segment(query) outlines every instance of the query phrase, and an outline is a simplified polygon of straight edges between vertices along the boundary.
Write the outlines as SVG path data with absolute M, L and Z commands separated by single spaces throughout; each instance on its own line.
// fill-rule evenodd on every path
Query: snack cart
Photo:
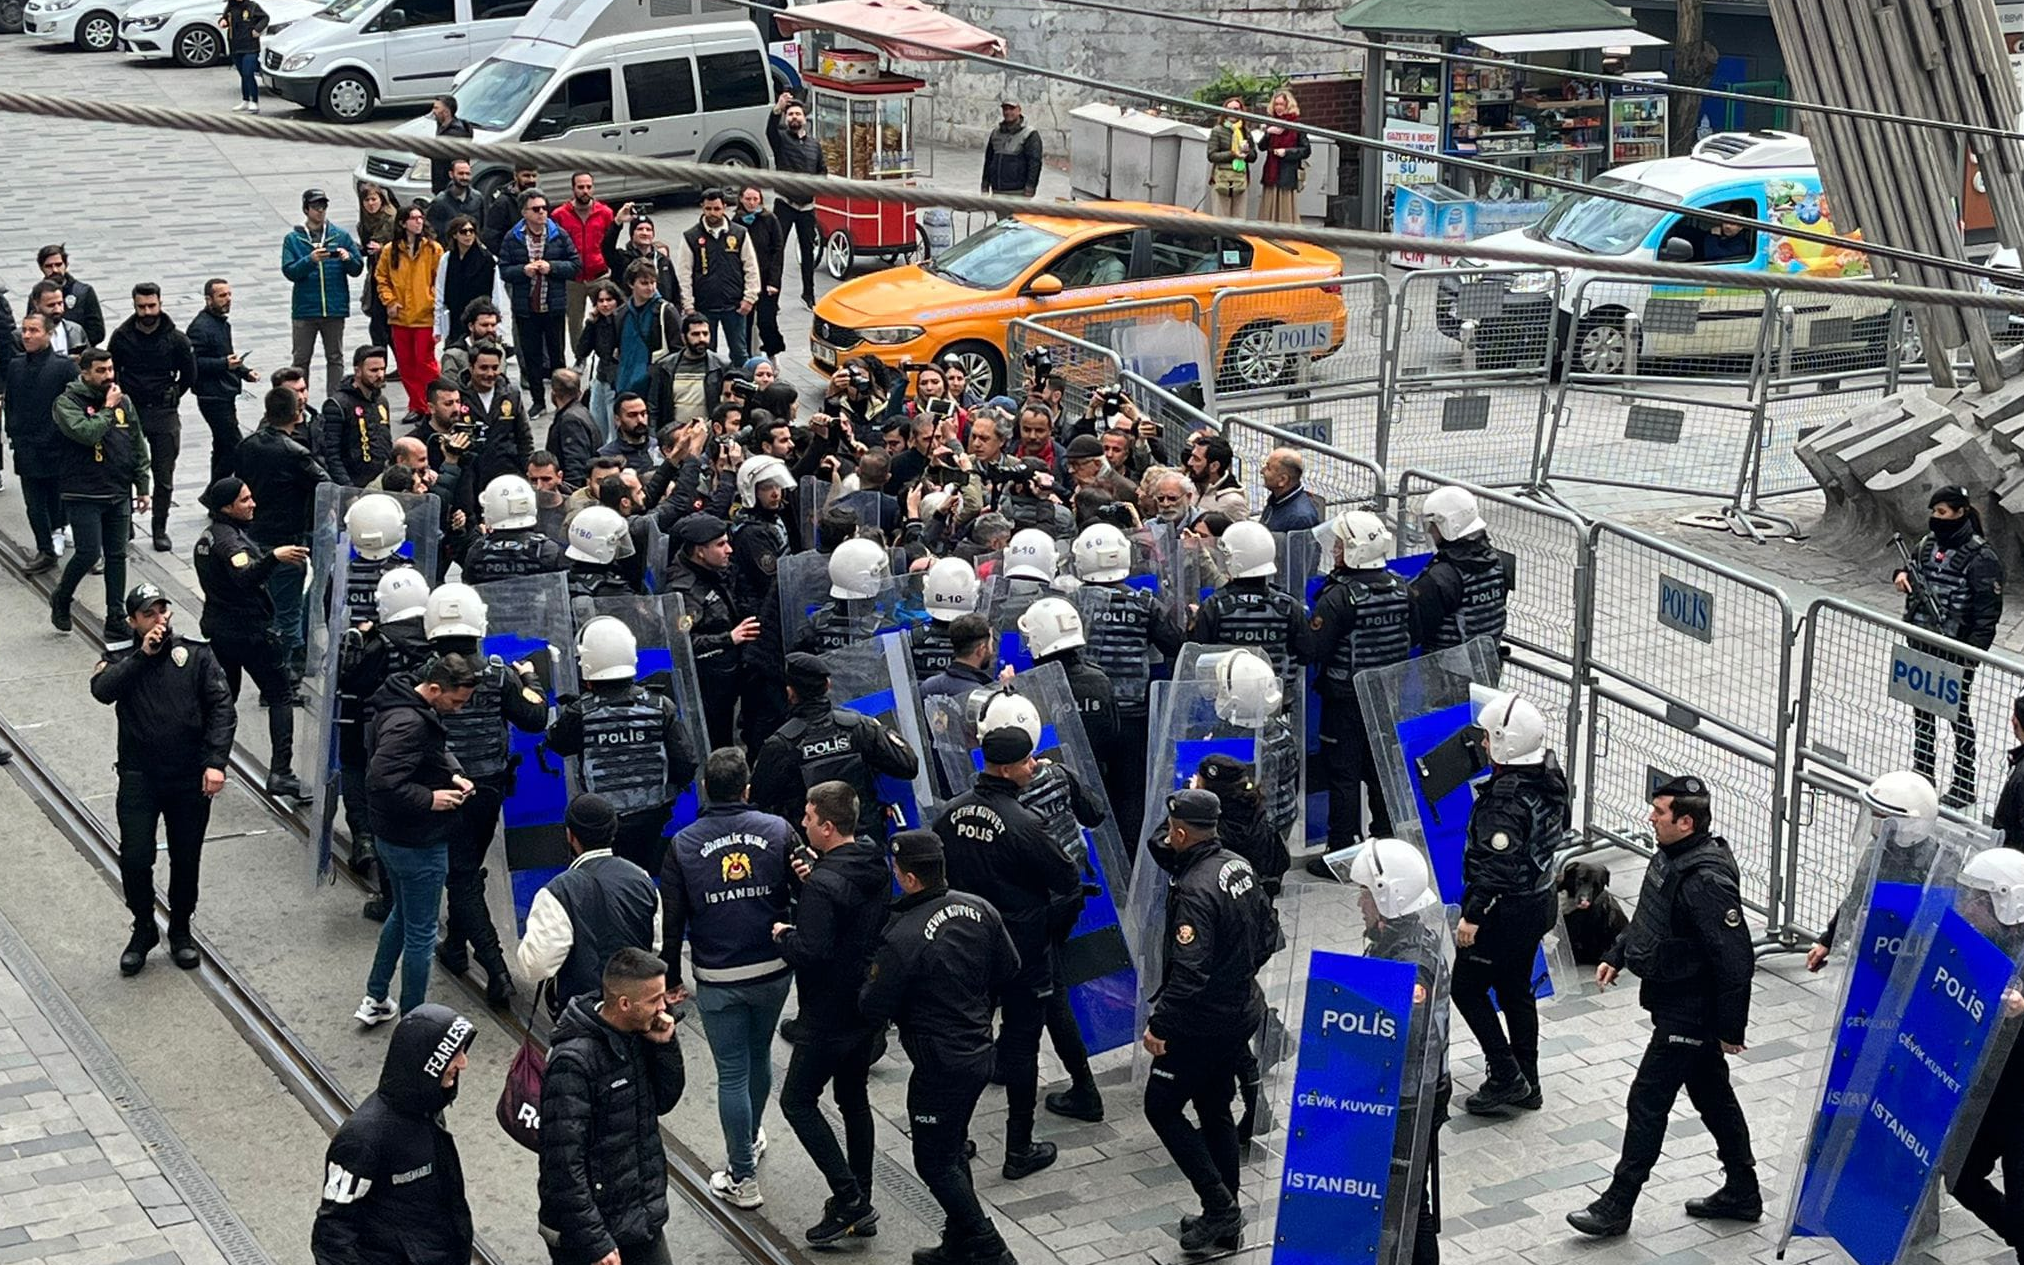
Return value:
M 783 32 L 797 34 L 811 131 L 822 151 L 830 175 L 868 182 L 899 182 L 910 187 L 918 176 L 932 174 L 915 151 L 914 98 L 926 85 L 923 80 L 893 72 L 888 60 L 951 60 L 960 52 L 1005 53 L 1003 40 L 916 0 L 827 0 L 823 3 L 796 6 L 774 17 Z M 875 257 L 887 264 L 927 256 L 929 245 L 912 204 L 824 194 L 816 199 L 815 212 L 823 240 L 823 264 L 832 277 L 843 279 L 859 258 Z

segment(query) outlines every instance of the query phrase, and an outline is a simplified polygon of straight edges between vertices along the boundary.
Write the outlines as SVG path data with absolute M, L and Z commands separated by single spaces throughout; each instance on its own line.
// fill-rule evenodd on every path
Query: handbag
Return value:
M 539 1151 L 540 1106 L 547 1061 L 545 1051 L 533 1034 L 533 1023 L 543 991 L 549 984 L 545 982 L 536 989 L 527 1024 L 527 1032 L 507 1071 L 505 1083 L 496 1108 L 496 1116 L 501 1127 L 515 1142 L 532 1151 Z

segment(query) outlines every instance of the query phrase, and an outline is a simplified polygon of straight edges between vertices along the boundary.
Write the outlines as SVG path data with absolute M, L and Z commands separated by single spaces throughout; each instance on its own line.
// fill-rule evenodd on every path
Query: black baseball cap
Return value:
M 154 583 L 145 582 L 130 589 L 125 597 L 124 603 L 126 614 L 130 617 L 146 610 L 158 603 L 165 605 L 170 604 L 169 597 Z
M 327 205 L 331 200 L 328 194 L 322 189 L 313 187 L 304 190 L 301 201 L 304 208 L 319 203 Z

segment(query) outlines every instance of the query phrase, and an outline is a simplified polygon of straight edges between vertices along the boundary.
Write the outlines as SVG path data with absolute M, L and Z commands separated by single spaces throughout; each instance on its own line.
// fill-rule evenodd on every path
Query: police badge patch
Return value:
M 1741 927 L 1742 923 L 1742 918 L 1738 909 L 1733 907 L 1726 911 L 1723 917 L 1725 925 L 1731 928 Z
M 170 652 L 171 662 L 178 668 L 182 668 L 188 663 L 189 653 L 186 647 L 176 646 Z
M 1196 933 L 1191 924 L 1181 924 L 1175 933 L 1177 943 L 1184 946 L 1192 944 L 1196 937 Z

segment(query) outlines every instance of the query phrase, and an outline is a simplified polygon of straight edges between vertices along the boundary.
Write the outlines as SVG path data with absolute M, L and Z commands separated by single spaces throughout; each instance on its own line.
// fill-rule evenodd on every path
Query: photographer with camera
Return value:
M 681 341 L 679 353 L 663 353 L 653 360 L 646 394 L 650 413 L 656 427 L 706 417 L 723 394 L 723 382 L 731 363 L 711 349 L 711 328 L 707 317 L 692 311 L 681 318 Z

